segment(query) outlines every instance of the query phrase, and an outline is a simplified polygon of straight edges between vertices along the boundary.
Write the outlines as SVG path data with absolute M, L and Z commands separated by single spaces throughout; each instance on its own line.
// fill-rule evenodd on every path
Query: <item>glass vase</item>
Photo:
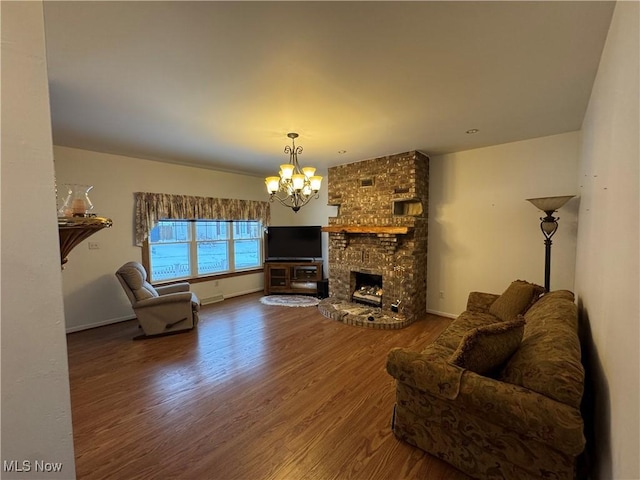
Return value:
M 73 217 L 71 216 L 81 217 L 88 216 L 91 210 L 94 208 L 89 197 L 89 192 L 93 187 L 92 185 L 70 184 L 65 184 L 63 187 L 63 203 L 61 207 L 58 211 L 58 215 L 64 217 Z

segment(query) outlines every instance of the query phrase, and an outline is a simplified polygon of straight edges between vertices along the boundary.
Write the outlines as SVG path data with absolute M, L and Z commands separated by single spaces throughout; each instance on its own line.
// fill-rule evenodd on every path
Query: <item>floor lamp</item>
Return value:
M 539 209 L 545 212 L 546 216 L 540 218 L 541 222 L 540 227 L 545 238 L 544 242 L 545 246 L 545 280 L 544 285 L 546 292 L 550 291 L 550 269 L 552 237 L 557 230 L 559 217 L 554 217 L 553 213 L 559 209 L 569 201 L 574 195 L 568 196 L 544 197 L 538 198 L 526 199 Z

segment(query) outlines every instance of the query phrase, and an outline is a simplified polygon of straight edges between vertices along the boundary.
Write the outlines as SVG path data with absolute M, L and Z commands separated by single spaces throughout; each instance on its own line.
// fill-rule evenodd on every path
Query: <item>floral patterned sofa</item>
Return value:
M 584 385 L 584 374 L 577 331 L 577 309 L 572 291 L 560 290 L 540 295 L 540 287 L 523 281 L 516 281 L 501 295 L 470 292 L 466 310 L 430 345 L 421 352 L 398 348 L 389 351 L 386 371 L 396 379 L 396 404 L 394 409 L 393 430 L 397 437 L 436 456 L 476 479 L 574 479 L 577 457 L 585 447 L 580 406 Z

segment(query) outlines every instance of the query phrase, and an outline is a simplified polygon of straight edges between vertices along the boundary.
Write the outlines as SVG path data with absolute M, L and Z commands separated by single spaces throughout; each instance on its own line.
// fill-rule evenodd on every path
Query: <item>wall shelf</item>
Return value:
M 396 199 L 392 201 L 393 209 L 393 216 L 422 216 L 423 212 L 423 206 L 421 200 L 416 198 L 412 198 L 410 199 Z
M 97 232 L 105 228 L 110 228 L 112 225 L 112 219 L 101 217 L 58 217 L 58 224 L 61 260 L 61 267 L 68 261 L 67 257 L 73 248 L 75 248 L 81 242 Z

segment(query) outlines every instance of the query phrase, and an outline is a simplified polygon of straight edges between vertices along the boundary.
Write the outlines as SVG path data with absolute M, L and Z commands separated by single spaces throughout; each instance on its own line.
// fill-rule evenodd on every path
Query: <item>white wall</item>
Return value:
M 133 318 L 133 313 L 129 302 L 114 274 L 121 265 L 130 260 L 141 261 L 142 248 L 134 246 L 134 202 L 133 193 L 137 191 L 254 200 L 268 200 L 263 178 L 133 158 L 65 147 L 54 146 L 56 176 L 59 185 L 67 183 L 89 184 L 94 186 L 89 195 L 94 206 L 93 213 L 113 219 L 113 226 L 97 233 L 76 247 L 69 256 L 63 272 L 64 302 L 67 332 Z M 203 301 L 219 293 L 227 297 L 258 291 L 263 288 L 263 274 L 257 273 L 218 280 L 193 284 L 192 289 Z M 100 249 L 88 250 L 88 241 L 99 243 Z M 280 214 L 272 209 L 272 224 L 278 222 Z
M 75 478 L 75 473 L 66 343 L 64 323 L 57 225 L 55 207 L 54 180 L 42 2 L 1 2 L 2 70 L 1 192 L 2 214 L 1 285 L 2 313 L 1 348 L 1 465 L 15 460 L 22 469 L 31 468 L 29 473 L 3 472 L 2 478 L 59 478 L 68 479 Z M 57 473 L 36 472 L 36 462 L 62 463 L 62 470 Z
M 513 280 L 522 279 L 544 285 L 544 238 L 540 230 L 540 218 L 544 213 L 536 209 L 526 198 L 578 194 L 576 181 L 580 136 L 578 132 L 563 134 L 431 157 L 430 164 L 428 271 L 427 280 L 427 311 L 449 315 L 456 315 L 463 311 L 470 291 L 501 293 Z M 574 198 L 559 211 L 559 229 L 553 238 L 550 289 L 574 289 L 574 278 L 578 199 Z
M 587 393 L 590 436 L 595 451 L 593 479 L 640 479 L 640 373 L 639 236 L 640 203 L 639 186 L 639 131 L 639 84 L 639 4 L 635 2 L 618 2 L 615 10 L 586 115 L 583 124 L 583 138 L 579 177 L 581 199 L 577 248 L 576 288 L 585 335 L 587 364 L 591 380 Z

